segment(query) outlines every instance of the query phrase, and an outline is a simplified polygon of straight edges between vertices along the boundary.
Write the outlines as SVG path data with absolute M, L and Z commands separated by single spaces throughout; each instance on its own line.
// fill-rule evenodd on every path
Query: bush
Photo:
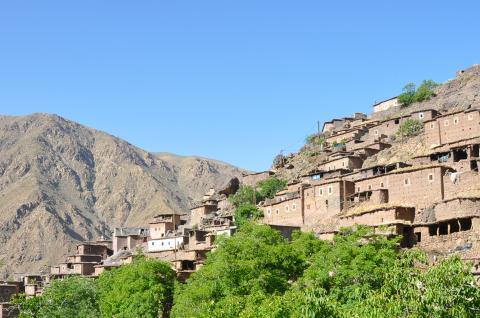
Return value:
M 430 99 L 434 94 L 433 89 L 439 85 L 439 84 L 431 80 L 424 80 L 420 86 L 416 90 L 416 84 L 412 83 L 407 84 L 403 89 L 402 95 L 401 93 L 398 98 L 398 102 L 403 106 L 407 106 L 415 102 L 421 102 Z
M 408 119 L 401 124 L 397 133 L 398 136 L 409 137 L 415 136 L 421 133 L 423 129 L 424 126 L 422 122 L 418 120 L 414 119 Z

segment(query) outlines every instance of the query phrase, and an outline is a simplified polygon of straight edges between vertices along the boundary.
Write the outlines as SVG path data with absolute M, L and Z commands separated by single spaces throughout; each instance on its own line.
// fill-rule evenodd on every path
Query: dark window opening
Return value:
M 470 160 L 470 170 L 473 171 L 478 171 L 478 162 L 476 160 L 472 160 L 471 162 Z
M 448 235 L 448 223 L 441 223 L 439 226 L 439 235 Z
M 325 201 L 325 205 L 328 209 L 328 200 Z
M 394 123 L 398 125 L 400 121 L 399 119 L 395 119 Z
M 437 235 L 437 231 L 438 227 L 437 225 L 430 225 L 429 228 L 429 235 L 431 236 L 435 236 Z
M 472 148 L 472 157 L 479 157 L 480 155 L 480 149 L 479 145 L 473 145 Z
M 438 153 L 430 155 L 430 161 L 435 162 L 443 163 L 448 162 L 449 156 L 450 158 L 450 153 L 448 152 L 444 152 L 446 153 Z
M 450 223 L 450 233 L 455 233 L 460 231 L 460 227 L 458 222 L 456 221 L 452 221 L 454 222 Z
M 195 265 L 194 261 L 182 261 L 181 264 L 182 270 L 195 270 Z
M 421 242 L 421 232 L 415 232 L 415 238 L 417 243 Z
M 455 149 L 457 150 L 453 150 L 453 158 L 454 162 L 457 162 L 461 160 L 464 160 L 468 159 L 468 154 L 466 149 Z
M 472 220 L 470 219 L 462 219 L 458 220 L 460 221 L 461 230 L 464 231 L 471 230 L 472 228 Z

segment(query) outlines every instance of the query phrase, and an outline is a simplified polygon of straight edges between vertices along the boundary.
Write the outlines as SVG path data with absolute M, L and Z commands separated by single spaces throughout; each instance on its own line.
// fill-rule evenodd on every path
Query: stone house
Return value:
M 432 148 L 447 144 L 449 144 L 476 137 L 480 137 L 480 110 L 475 108 L 471 109 L 445 114 L 424 122 L 425 135 L 427 146 Z

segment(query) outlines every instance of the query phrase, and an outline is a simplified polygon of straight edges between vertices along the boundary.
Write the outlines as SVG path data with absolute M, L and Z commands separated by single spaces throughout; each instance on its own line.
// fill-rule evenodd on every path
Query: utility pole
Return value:
M 320 121 L 317 121 L 317 134 L 319 137 L 320 133 Z

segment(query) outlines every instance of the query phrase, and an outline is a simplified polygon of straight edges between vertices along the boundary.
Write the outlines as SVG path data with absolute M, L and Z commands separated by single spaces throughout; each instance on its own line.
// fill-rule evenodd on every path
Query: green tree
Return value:
M 130 264 L 102 273 L 98 280 L 99 300 L 100 310 L 103 317 L 129 318 L 140 317 L 153 318 L 168 314 L 171 306 L 175 277 L 174 273 L 169 264 L 152 259 L 148 259 L 144 257 L 138 257 Z
M 252 204 L 256 204 L 256 203 L 261 201 L 263 199 L 262 198 L 261 194 L 252 187 L 248 186 L 241 186 L 237 192 L 233 195 L 229 197 L 230 202 L 236 207 L 238 207 L 242 205 Z
M 411 104 L 415 101 L 415 97 L 416 85 L 413 83 L 408 83 L 408 84 L 404 86 L 403 91 L 398 97 L 398 102 L 404 106 L 407 106 Z
M 418 88 L 415 93 L 415 97 L 414 98 L 415 102 L 421 102 L 430 99 L 434 94 L 433 89 L 438 86 L 438 84 L 431 80 L 424 80 L 420 86 Z
M 413 119 L 407 119 L 401 124 L 397 133 L 398 136 L 410 137 L 418 135 L 421 133 L 424 127 L 423 123 L 419 120 Z
M 239 206 L 235 211 L 235 220 L 237 224 L 237 225 L 241 225 L 245 223 L 248 220 L 255 220 L 261 217 L 263 217 L 263 212 L 256 207 L 255 205 L 251 204 L 246 204 Z
M 19 318 L 28 318 L 32 317 L 39 318 L 96 318 L 100 316 L 98 301 L 98 294 L 95 280 L 77 277 L 70 277 L 63 280 L 55 280 L 46 288 L 41 296 L 28 299 L 24 295 L 20 295 L 13 301 L 18 307 L 20 311 Z
M 259 188 L 259 192 L 260 196 L 263 199 L 268 198 L 272 198 L 276 195 L 275 194 L 284 189 L 287 185 L 287 181 L 279 178 L 275 176 L 273 176 L 257 183 L 257 188 Z
M 172 312 L 172 317 L 262 317 L 255 314 L 257 310 L 264 301 L 269 301 L 274 295 L 281 295 L 290 288 L 291 282 L 296 280 L 302 273 L 307 264 L 301 252 L 297 250 L 282 237 L 279 232 L 266 225 L 257 225 L 247 221 L 233 237 L 220 241 L 215 252 L 210 254 L 204 266 L 188 280 L 186 284 L 176 293 L 175 302 Z M 271 317 L 267 315 L 263 317 Z

